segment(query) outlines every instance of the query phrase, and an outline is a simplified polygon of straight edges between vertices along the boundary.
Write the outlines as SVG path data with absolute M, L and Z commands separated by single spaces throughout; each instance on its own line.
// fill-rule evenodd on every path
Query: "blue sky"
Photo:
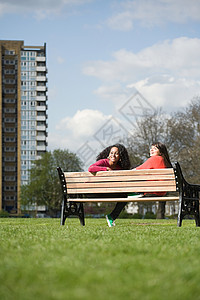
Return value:
M 138 115 L 138 103 L 144 102 L 147 108 L 151 109 L 160 107 L 168 113 L 182 109 L 189 103 L 192 98 L 200 95 L 200 0 L 194 0 L 51 0 L 37 0 L 33 1 L 25 0 L 0 0 L 0 24 L 2 40 L 24 40 L 25 45 L 42 45 L 47 42 L 48 88 L 48 138 L 49 150 L 59 148 L 77 152 L 87 165 L 90 161 L 82 154 L 84 147 L 91 150 L 89 157 L 93 160 L 96 154 L 106 145 L 114 142 L 114 138 L 104 139 L 105 127 L 109 124 L 119 129 L 118 137 L 132 131 L 134 121 Z M 131 120 L 121 113 L 124 108 L 128 117 L 129 104 L 136 108 Z

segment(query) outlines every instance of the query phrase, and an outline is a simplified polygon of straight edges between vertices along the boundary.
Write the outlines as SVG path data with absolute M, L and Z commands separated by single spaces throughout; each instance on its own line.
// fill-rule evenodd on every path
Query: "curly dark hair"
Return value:
M 126 170 L 130 169 L 130 161 L 127 149 L 121 144 L 116 144 L 106 147 L 101 153 L 100 152 L 96 159 L 98 162 L 98 160 L 108 158 L 111 148 L 115 147 L 118 148 L 119 152 L 120 160 L 119 158 L 118 164 L 122 170 L 123 169 Z

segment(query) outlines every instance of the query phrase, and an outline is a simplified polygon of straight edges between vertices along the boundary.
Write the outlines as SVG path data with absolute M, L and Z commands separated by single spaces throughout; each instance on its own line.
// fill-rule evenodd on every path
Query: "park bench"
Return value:
M 79 217 L 81 225 L 85 225 L 84 212 L 83 204 L 89 202 L 122 202 L 159 201 L 179 201 L 178 217 L 177 224 L 180 227 L 185 216 L 193 216 L 196 222 L 196 226 L 200 226 L 199 211 L 199 199 L 200 185 L 190 184 L 184 179 L 179 163 L 177 162 L 173 168 L 160 169 L 132 170 L 108 171 L 100 171 L 95 173 L 85 172 L 63 172 L 59 166 L 57 169 L 61 183 L 63 198 L 61 210 L 61 225 L 64 225 L 66 218 L 75 215 Z M 145 193 L 145 197 L 139 198 L 140 197 L 128 198 L 125 195 L 132 192 Z M 147 196 L 154 192 L 167 192 L 167 196 Z M 174 195 L 169 195 L 172 191 Z

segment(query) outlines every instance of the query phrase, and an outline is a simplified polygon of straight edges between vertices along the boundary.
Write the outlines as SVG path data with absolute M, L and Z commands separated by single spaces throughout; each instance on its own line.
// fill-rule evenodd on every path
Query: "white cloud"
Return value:
M 133 27 L 133 22 L 132 17 L 129 11 L 125 11 L 125 12 L 117 14 L 107 20 L 107 25 L 113 29 L 118 30 L 128 31 L 132 29 Z
M 80 137 L 81 136 L 85 136 L 87 137 L 95 133 L 95 132 L 100 125 L 101 122 L 108 118 L 103 115 L 102 112 L 101 112 L 97 110 L 85 109 L 81 111 L 79 109 L 74 116 L 72 118 L 68 117 L 60 121 L 61 122 L 57 125 L 57 129 L 62 130 L 70 130 L 74 136 Z
M 101 112 L 97 110 L 86 109 L 82 111 L 78 110 L 73 117 L 67 117 L 61 120 L 57 125 L 53 135 L 50 134 L 48 139 L 50 148 L 56 148 L 58 144 L 59 147 L 68 149 L 76 151 L 83 144 L 88 140 L 91 140 L 93 136 L 100 128 L 111 116 L 109 115 L 105 115 Z
M 113 112 L 116 114 L 120 107 L 126 102 L 128 98 L 134 94 L 135 94 L 136 90 L 134 87 L 131 87 L 131 90 L 128 88 L 118 83 L 119 84 L 111 85 L 103 85 L 98 88 L 94 91 L 95 95 L 97 95 L 100 99 L 104 99 L 112 102 L 113 108 Z
M 171 41 L 167 40 L 144 49 L 137 53 L 135 53 L 122 49 L 113 53 L 113 61 L 100 61 L 88 62 L 82 71 L 87 75 L 93 76 L 105 81 L 126 81 L 133 80 L 144 77 L 144 74 L 148 75 L 156 72 L 173 73 L 178 76 L 182 76 L 190 78 L 193 77 L 199 77 L 200 59 L 199 61 L 200 43 L 200 39 L 195 38 L 193 39 L 182 37 Z
M 65 60 L 63 57 L 59 56 L 58 55 L 57 60 L 58 64 L 62 64 L 66 61 Z
M 159 76 L 147 78 L 128 86 L 130 88 L 135 88 L 140 91 L 145 98 L 147 98 L 150 103 L 156 107 L 178 107 L 176 106 L 182 107 L 186 105 L 193 97 L 200 94 L 200 81 L 191 80 L 187 80 L 183 78 L 176 79 L 167 75 L 161 75 L 159 78 Z
M 185 23 L 189 21 L 200 21 L 200 13 L 199 15 L 200 8 L 200 4 L 199 0 L 163 0 L 152 0 L 148 1 L 144 0 L 137 1 L 139 0 L 128 0 L 120 2 L 118 5 L 115 5 L 115 12 L 112 17 L 107 20 L 107 24 L 113 29 L 126 31 L 130 30 L 134 27 L 134 23 L 139 22 L 143 26 L 157 26 L 164 23 L 168 22 L 181 23 Z
M 124 98 L 124 93 L 125 95 L 127 93 L 127 89 L 123 90 L 123 87 L 118 83 L 119 84 L 109 85 L 102 85 L 93 92 L 101 98 L 103 98 L 107 99 L 114 98 L 116 102 L 118 98 L 119 99 Z
M 49 133 L 48 140 L 48 145 L 50 150 L 59 148 L 63 149 L 67 149 L 77 154 L 83 162 L 86 169 L 92 163 L 96 160 L 96 157 L 100 151 L 107 146 L 119 142 L 125 135 L 129 134 L 129 129 L 125 127 L 119 116 L 105 115 L 101 112 L 97 110 L 86 109 L 84 110 L 78 110 L 73 117 L 67 117 L 61 120 L 57 125 L 54 131 Z
M 172 40 L 167 40 L 144 49 L 136 53 L 122 49 L 114 53 L 112 61 L 98 61 L 88 62 L 83 71 L 85 74 L 99 78 L 103 84 L 94 92 L 103 98 L 107 98 L 116 103 L 119 98 L 123 99 L 122 95 L 125 95 L 124 89 L 128 87 L 135 88 L 141 93 L 150 101 L 152 100 L 156 105 L 160 106 L 167 105 L 172 107 L 185 105 L 187 101 L 191 100 L 195 96 L 200 94 L 200 61 L 199 57 L 200 49 L 200 39 L 183 37 Z
M 18 14 L 30 13 L 35 15 L 38 19 L 43 19 L 49 16 L 56 15 L 60 14 L 67 10 L 69 11 L 71 9 L 80 5 L 93 1 L 94 0 L 48 0 L 50 1 L 44 0 L 16 0 L 18 1 L 12 0 L 0 0 L 0 15 L 13 13 Z

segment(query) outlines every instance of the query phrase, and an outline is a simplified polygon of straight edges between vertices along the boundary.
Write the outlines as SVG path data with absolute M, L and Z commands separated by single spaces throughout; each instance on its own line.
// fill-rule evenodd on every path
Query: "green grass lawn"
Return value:
M 2 219 L 0 221 L 0 300 L 27 300 L 32 299 L 36 300 L 45 299 L 49 300 L 66 299 L 109 299 L 140 299 L 144 300 L 185 299 L 200 299 L 200 228 L 196 228 L 194 221 L 184 220 L 181 228 L 177 227 L 176 220 L 145 220 L 121 219 L 117 220 L 117 225 L 113 228 L 108 228 L 105 219 L 86 219 L 86 227 L 81 227 L 78 219 L 68 219 L 65 226 L 60 226 L 59 219 Z

